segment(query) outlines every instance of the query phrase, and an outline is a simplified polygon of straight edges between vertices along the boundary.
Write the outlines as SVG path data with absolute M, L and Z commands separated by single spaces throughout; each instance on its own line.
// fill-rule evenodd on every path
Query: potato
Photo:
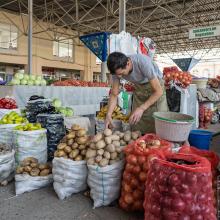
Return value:
M 63 157 L 67 154 L 62 150 L 59 150 L 57 154 L 57 157 Z
M 120 140 L 120 146 L 126 146 L 127 144 L 124 140 Z
M 88 150 L 84 149 L 82 150 L 81 150 L 80 154 L 84 156 L 85 156 L 87 151 Z
M 79 156 L 76 156 L 74 160 L 76 161 L 80 161 L 84 159 L 83 158 L 81 155 L 77 155 Z
M 86 153 L 86 158 L 91 158 L 96 156 L 96 150 L 90 149 L 88 149 Z
M 108 137 L 111 137 L 111 140 L 114 141 L 119 141 L 120 139 L 121 138 L 117 135 L 112 135 Z
M 91 144 L 90 142 L 89 148 L 94 149 L 96 149 L 96 144 L 92 142 Z
M 60 151 L 56 150 L 54 153 L 54 157 L 58 157 L 58 152 Z
M 72 139 L 74 139 L 76 136 L 75 132 L 70 132 L 70 133 L 66 135 L 67 140 Z
M 69 157 L 71 154 L 71 158 L 73 158 L 74 159 L 77 155 L 78 157 L 79 151 L 78 149 L 74 149 L 74 151 L 73 149 L 71 153 L 70 151 Z
M 104 149 L 99 149 L 97 152 L 98 155 L 103 155 L 104 153 Z
M 38 176 L 40 172 L 41 171 L 37 168 L 33 168 L 30 173 L 31 176 Z
M 37 168 L 39 164 L 37 163 L 32 163 L 29 165 L 33 168 Z
M 108 151 L 105 151 L 103 155 L 106 159 L 110 159 L 111 155 Z
M 119 146 L 120 147 L 116 147 L 116 151 L 117 153 L 121 153 L 123 149 L 123 147 Z
M 105 129 L 104 131 L 104 135 L 107 136 L 113 135 L 112 134 L 112 130 L 108 129 Z
M 112 143 L 115 147 L 119 147 L 120 146 L 120 142 L 118 141 L 113 141 Z
M 113 152 L 112 154 L 111 152 L 111 157 L 109 157 L 113 160 L 115 160 L 117 158 L 118 154 L 117 152 Z
M 30 163 L 38 163 L 38 160 L 36 158 L 33 157 L 27 157 L 27 158 L 25 158 L 22 162 L 22 163 L 25 163 L 29 165 Z M 29 163 L 29 164 L 28 164 Z
M 24 167 L 22 167 L 18 166 L 16 169 L 16 174 L 22 174 L 24 170 Z
M 43 169 L 42 171 L 41 169 L 40 176 L 48 176 L 50 173 L 50 169 Z
M 86 145 L 79 145 L 78 149 L 81 150 L 86 149 Z
M 124 136 L 124 141 L 129 142 L 131 139 L 131 134 L 126 133 Z
M 92 140 L 96 143 L 102 139 L 103 137 L 104 136 L 100 133 L 99 133 L 95 135 Z
M 81 128 L 79 125 L 73 124 L 71 128 L 71 130 L 76 131 L 80 130 Z
M 74 144 L 74 139 L 69 139 L 67 142 L 67 143 L 68 146 L 72 146 L 73 142 Z
M 104 158 L 99 162 L 99 166 L 102 167 L 107 166 L 109 162 L 109 160 L 105 158 Z
M 129 130 L 124 133 L 126 135 L 127 134 L 131 135 L 131 130 L 130 132 Z
M 64 155 L 63 158 L 67 159 L 70 158 L 66 155 Z
M 64 152 L 68 154 L 69 153 L 73 150 L 72 149 L 70 146 L 66 146 L 64 149 Z
M 105 137 L 105 143 L 107 144 L 111 144 L 112 142 L 111 136 L 107 137 Z
M 71 147 L 73 149 L 77 149 L 79 145 L 77 143 L 73 143 Z
M 131 136 L 133 140 L 139 139 L 138 138 L 139 136 L 137 132 L 131 132 Z
M 39 164 L 39 167 L 37 167 L 41 170 L 48 169 L 50 168 L 49 164 Z
M 124 136 L 124 133 L 120 132 L 121 133 L 117 135 L 120 137 L 121 140 Z
M 99 155 L 95 157 L 95 162 L 99 163 L 102 159 L 103 159 L 101 155 Z
M 111 144 L 109 144 L 108 146 L 107 144 L 106 151 L 111 152 L 109 153 L 115 152 L 115 145 Z
M 106 145 L 104 140 L 101 140 L 97 142 L 96 145 L 96 149 L 101 149 L 105 147 Z
M 24 167 L 24 166 L 28 166 L 32 163 L 29 161 L 23 161 L 19 164 Z
M 87 132 L 86 131 L 85 129 L 81 129 L 77 131 L 76 135 L 77 137 L 81 137 L 85 136 Z
M 94 165 L 95 161 L 95 158 L 93 157 L 89 158 L 87 161 L 87 165 Z
M 25 172 L 31 172 L 32 168 L 31 166 L 25 166 L 24 169 Z M 33 167 L 33 169 L 34 169 L 34 168 Z
M 60 143 L 57 147 L 58 150 L 62 150 L 68 145 L 65 143 Z
M 60 142 L 61 143 L 66 143 L 67 140 L 66 136 L 62 138 Z
M 76 139 L 76 142 L 80 145 L 86 144 L 87 140 L 88 142 L 88 137 L 86 136 L 82 137 L 80 137 Z
M 120 136 L 118 135 L 122 132 L 118 131 L 116 131 L 112 134 L 115 135 Z

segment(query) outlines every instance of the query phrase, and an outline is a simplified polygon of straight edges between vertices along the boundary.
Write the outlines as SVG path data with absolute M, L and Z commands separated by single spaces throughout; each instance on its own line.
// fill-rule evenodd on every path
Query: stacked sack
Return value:
M 147 174 L 149 169 L 149 163 L 153 157 L 164 158 L 163 152 L 170 152 L 172 144 L 168 142 L 161 139 L 153 134 L 147 134 L 140 138 L 133 144 L 128 145 L 124 150 L 126 157 L 126 164 L 123 176 L 121 192 L 121 196 L 119 202 L 121 208 L 127 211 L 139 211 L 143 210 L 144 193 L 145 189 L 145 183 L 147 178 Z
M 145 210 L 145 220 L 169 220 L 174 219 L 178 220 L 182 219 L 186 220 L 190 219 L 195 220 L 201 219 L 208 220 L 216 220 L 216 211 L 213 205 L 212 177 L 210 164 L 208 160 L 199 156 L 191 154 L 167 154 L 164 159 L 155 158 L 151 163 L 146 184 L 144 208 Z
M 86 130 L 82 128 L 78 125 L 72 125 L 71 129 L 67 135 L 63 138 L 57 147 L 57 149 L 54 154 L 54 158 L 52 162 L 53 164 L 53 172 L 54 184 L 53 182 L 54 189 L 60 199 L 64 199 L 70 196 L 74 193 L 77 193 L 83 191 L 87 188 L 87 167 L 85 159 L 86 151 L 87 151 L 89 138 Z

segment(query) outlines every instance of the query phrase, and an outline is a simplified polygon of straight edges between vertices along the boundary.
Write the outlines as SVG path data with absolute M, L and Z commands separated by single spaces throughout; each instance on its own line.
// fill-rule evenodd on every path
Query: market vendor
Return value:
M 163 76 L 158 67 L 152 60 L 151 58 L 145 55 L 140 54 L 136 54 L 128 56 L 122 53 L 118 52 L 114 52 L 109 55 L 107 62 L 107 66 L 112 76 L 112 87 L 105 124 L 106 128 L 113 126 L 112 121 L 112 114 L 117 104 L 117 98 L 119 91 L 120 79 L 122 78 L 133 83 L 135 87 L 135 92 L 134 90 L 133 97 L 132 112 L 128 122 L 132 125 L 132 130 L 140 130 L 143 134 L 151 132 L 155 132 L 155 125 L 153 117 L 153 113 L 159 111 L 166 111 L 168 110 L 165 91 L 164 84 L 162 78 Z

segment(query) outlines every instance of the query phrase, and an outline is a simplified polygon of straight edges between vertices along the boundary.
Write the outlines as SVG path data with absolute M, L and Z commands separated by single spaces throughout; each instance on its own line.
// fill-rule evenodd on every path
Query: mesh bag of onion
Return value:
M 207 159 L 208 159 L 211 164 L 212 176 L 212 184 L 215 197 L 214 198 L 214 204 L 216 207 L 217 189 L 217 181 L 218 169 L 217 171 L 218 165 L 220 160 L 218 155 L 215 153 L 211 151 L 203 150 L 201 150 L 197 148 L 190 146 L 182 146 L 179 151 L 179 153 L 191 154 L 195 154 L 206 158 Z
M 196 155 L 182 154 L 167 154 L 165 159 L 159 159 L 157 158 L 151 161 L 150 167 L 146 184 L 144 208 L 145 210 L 145 220 L 216 220 L 216 211 L 213 205 L 212 177 L 211 170 L 211 165 L 207 159 Z
M 121 192 L 121 196 L 119 202 L 121 208 L 127 211 L 139 211 L 143 210 L 145 183 L 147 178 L 147 174 L 149 167 L 149 161 L 155 157 L 160 158 L 164 158 L 164 154 L 171 151 L 172 144 L 159 138 L 154 134 L 147 134 L 140 138 L 135 142 L 127 146 L 124 150 L 126 157 L 126 164 L 123 176 Z

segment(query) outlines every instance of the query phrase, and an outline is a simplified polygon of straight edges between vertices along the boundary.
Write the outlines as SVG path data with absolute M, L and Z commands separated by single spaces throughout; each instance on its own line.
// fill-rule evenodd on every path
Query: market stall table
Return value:
M 108 96 L 109 92 L 109 88 L 103 87 L 76 87 L 54 86 L 0 86 L 0 97 L 10 96 L 14 97 L 16 101 L 19 108 L 24 108 L 30 96 L 35 95 L 39 95 L 48 98 L 52 99 L 56 98 L 60 99 L 64 106 L 72 107 L 74 110 L 74 115 L 94 115 L 99 109 L 99 104 L 104 96 Z

